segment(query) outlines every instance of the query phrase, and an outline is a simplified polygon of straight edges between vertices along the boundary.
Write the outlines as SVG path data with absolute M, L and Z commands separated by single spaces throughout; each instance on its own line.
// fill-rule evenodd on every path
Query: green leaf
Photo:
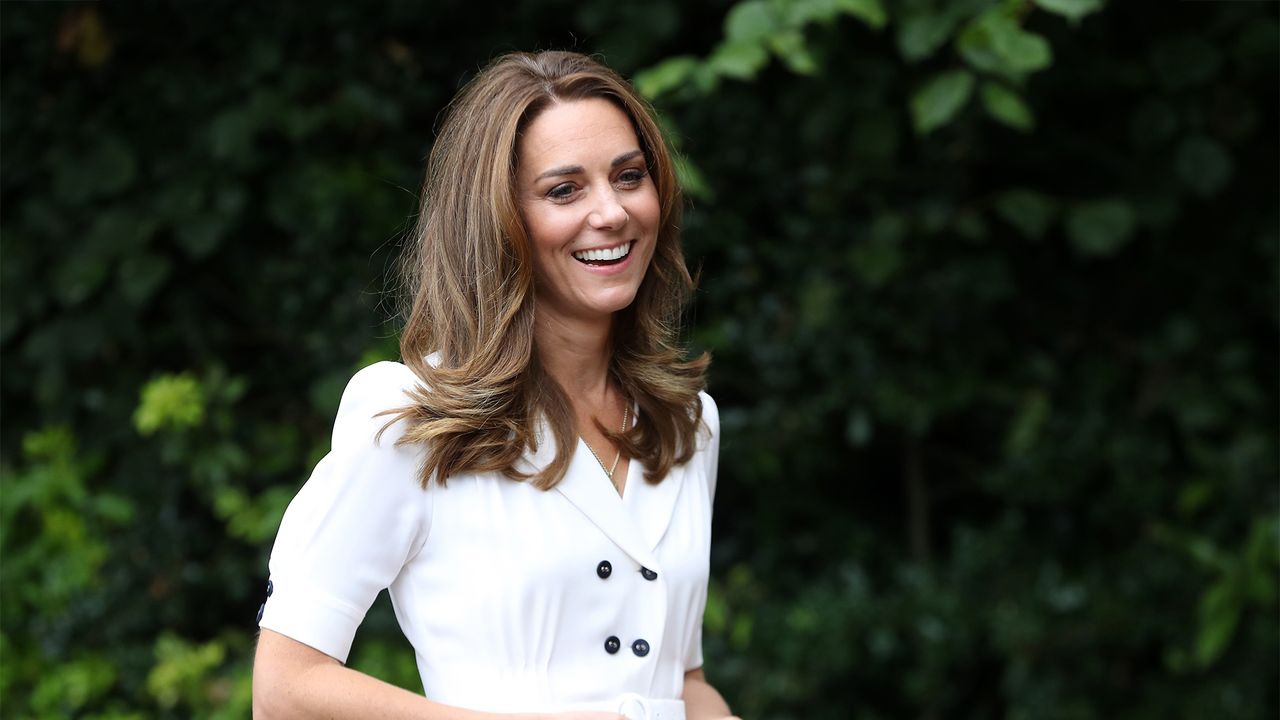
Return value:
M 784 25 L 793 28 L 801 28 L 810 23 L 829 23 L 837 17 L 840 11 L 836 0 L 788 0 L 782 1 L 774 0 L 774 9 L 781 14 Z
M 752 80 L 768 61 L 768 53 L 762 44 L 754 40 L 728 41 L 719 45 L 707 62 L 709 67 L 721 75 L 742 80 Z
M 181 428 L 198 426 L 203 423 L 205 412 L 204 390 L 197 379 L 188 372 L 174 375 L 161 375 L 151 380 L 143 387 L 139 404 L 134 414 L 134 426 L 142 435 L 150 435 L 163 428 Z
M 56 672 L 48 673 L 41 677 L 33 691 L 31 699 L 32 706 L 48 716 L 61 716 L 70 708 L 81 710 L 101 696 L 107 693 L 117 680 L 117 669 L 107 656 L 95 654 L 63 662 L 56 665 Z
M 1035 5 L 1047 11 L 1064 17 L 1074 26 L 1078 25 L 1080 20 L 1086 16 L 1102 9 L 1104 0 L 1034 0 Z
M 167 630 L 155 642 L 156 663 L 147 676 L 146 685 L 148 691 L 162 708 L 171 709 L 184 700 L 194 702 L 198 699 L 217 668 L 223 661 L 226 655 L 226 647 L 221 641 L 215 640 L 200 644 L 185 639 Z
M 1015 78 L 1048 67 L 1052 62 L 1052 53 L 1048 42 L 1040 35 L 1026 31 L 1000 7 L 996 7 L 975 18 L 967 24 L 956 40 L 957 49 L 969 64 L 976 69 L 1000 74 Z
M 828 24 L 841 15 L 854 17 L 874 29 L 880 29 L 887 21 L 887 16 L 879 0 L 773 0 L 773 6 L 781 24 L 797 30 L 810 23 L 819 23 Z
M 753 628 L 753 616 L 743 613 L 739 613 L 735 615 L 730 634 L 730 645 L 737 651 L 742 652 L 746 650 L 749 646 Z
M 718 635 L 723 633 L 728 623 L 729 609 L 719 582 L 712 581 L 708 584 L 704 615 L 705 626 L 708 635 Z
M 70 429 L 64 426 L 50 426 L 37 431 L 30 431 L 23 435 L 22 442 L 23 455 L 28 459 L 35 462 L 52 463 L 67 462 L 73 459 L 77 451 L 76 439 Z
M 899 25 L 896 38 L 899 52 L 907 62 L 917 62 L 931 55 L 949 39 L 957 21 L 956 15 L 949 13 L 932 13 L 921 12 L 907 15 Z
M 1135 216 L 1132 207 L 1125 201 L 1118 199 L 1101 199 L 1080 204 L 1070 209 L 1067 214 L 1066 223 L 1067 234 L 1076 250 L 1083 256 L 1108 256 L 1114 254 L 1130 240 L 1135 226 Z
M 859 19 L 869 27 L 878 30 L 884 27 L 888 21 L 888 16 L 880 0 L 835 0 L 842 13 Z
M 722 76 L 707 62 L 702 62 L 695 69 L 691 77 L 692 86 L 696 92 L 702 95 L 708 95 L 716 91 L 719 86 Z
M 678 181 L 685 194 L 691 197 L 708 201 L 714 200 L 715 194 L 704 174 L 686 155 L 673 151 L 672 154 Z
M 126 497 L 109 493 L 93 495 L 92 500 L 98 515 L 109 522 L 118 525 L 122 525 L 132 520 L 134 516 L 134 503 Z
M 1208 480 L 1195 480 L 1180 489 L 1177 496 L 1177 508 L 1182 515 L 1192 515 L 1205 506 L 1214 496 L 1217 490 L 1216 484 Z
M 1052 223 L 1057 211 L 1056 203 L 1046 195 L 1029 189 L 1013 189 L 1004 192 L 997 196 L 994 202 L 995 209 L 1001 218 L 1015 227 L 1026 237 L 1033 240 L 1041 240 Z
M 1178 147 L 1175 163 L 1179 178 L 1194 192 L 1201 197 L 1213 196 L 1226 185 L 1233 173 L 1233 162 L 1226 149 L 1217 140 L 1201 135 L 1185 138 Z
M 1031 130 L 1034 126 L 1034 119 L 1031 110 L 1017 93 L 997 83 L 988 81 L 983 83 L 981 94 L 984 107 L 993 118 L 1011 127 L 1025 132 Z
M 693 56 L 684 55 L 670 58 L 637 74 L 634 78 L 634 85 L 639 92 L 646 97 L 652 99 L 681 86 L 686 82 L 701 62 Z
M 1042 428 L 1051 408 L 1049 398 L 1044 391 L 1037 389 L 1027 393 L 1023 399 L 1016 415 L 1011 422 L 1005 438 L 1005 450 L 1007 455 L 1014 457 L 1024 455 L 1034 447 L 1041 433 Z
M 1052 54 L 1049 43 L 1042 36 L 1024 30 L 1013 22 L 996 24 L 993 36 L 995 50 L 1009 65 L 1015 72 L 1032 72 L 1049 67 L 1052 63 Z
M 761 43 L 781 26 L 780 20 L 769 3 L 762 0 L 747 0 L 736 5 L 727 14 L 724 25 L 724 33 L 728 42 L 736 42 Z
M 1267 517 L 1254 517 L 1250 535 L 1243 553 L 1243 563 L 1244 583 L 1250 598 L 1260 604 L 1269 605 L 1274 602 L 1276 594 L 1276 571 L 1280 566 L 1280 517 L 1273 515 Z
M 949 123 L 966 104 L 972 93 L 974 82 L 974 76 L 966 70 L 951 70 L 935 75 L 913 94 L 910 104 L 914 128 L 917 134 L 922 135 Z
M 1202 596 L 1199 608 L 1199 627 L 1196 640 L 1195 653 L 1196 664 L 1202 669 L 1209 667 L 1221 656 L 1233 635 L 1239 620 L 1241 608 L 1240 599 L 1228 576 L 1219 580 Z
M 806 45 L 802 33 L 797 30 L 792 30 L 777 34 L 770 38 L 769 44 L 774 53 L 794 72 L 801 75 L 815 75 L 818 69 L 818 64 Z

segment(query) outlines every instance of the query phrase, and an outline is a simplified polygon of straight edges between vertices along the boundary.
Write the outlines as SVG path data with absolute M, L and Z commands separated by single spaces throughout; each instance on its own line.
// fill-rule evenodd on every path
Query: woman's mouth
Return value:
M 573 257 L 581 263 L 591 266 L 609 266 L 623 262 L 628 256 L 633 245 L 633 241 L 627 241 L 612 247 L 579 251 L 572 253 Z

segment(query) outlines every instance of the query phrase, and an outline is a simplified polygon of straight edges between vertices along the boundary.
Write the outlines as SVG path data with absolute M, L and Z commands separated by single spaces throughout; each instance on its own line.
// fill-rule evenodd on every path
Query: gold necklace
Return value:
M 621 449 L 619 449 L 611 467 L 606 467 L 600 457 L 586 440 L 583 436 L 583 443 L 596 460 L 611 482 L 613 482 L 614 473 L 621 456 Z M 620 433 L 625 433 L 628 425 L 630 409 L 629 405 L 624 405 L 624 414 Z

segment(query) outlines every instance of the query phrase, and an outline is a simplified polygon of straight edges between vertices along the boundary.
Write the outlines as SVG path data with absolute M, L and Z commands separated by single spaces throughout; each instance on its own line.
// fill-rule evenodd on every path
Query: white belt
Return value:
M 608 701 L 585 703 L 566 708 L 564 710 L 589 710 L 617 712 L 630 720 L 685 720 L 685 702 L 677 699 L 657 699 L 647 698 L 636 693 L 624 693 Z

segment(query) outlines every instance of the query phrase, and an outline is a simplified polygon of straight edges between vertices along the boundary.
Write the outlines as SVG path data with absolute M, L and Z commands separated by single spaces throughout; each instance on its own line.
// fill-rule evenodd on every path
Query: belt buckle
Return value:
M 630 693 L 619 703 L 618 712 L 630 720 L 648 720 L 649 716 L 648 709 L 642 696 L 634 693 Z

